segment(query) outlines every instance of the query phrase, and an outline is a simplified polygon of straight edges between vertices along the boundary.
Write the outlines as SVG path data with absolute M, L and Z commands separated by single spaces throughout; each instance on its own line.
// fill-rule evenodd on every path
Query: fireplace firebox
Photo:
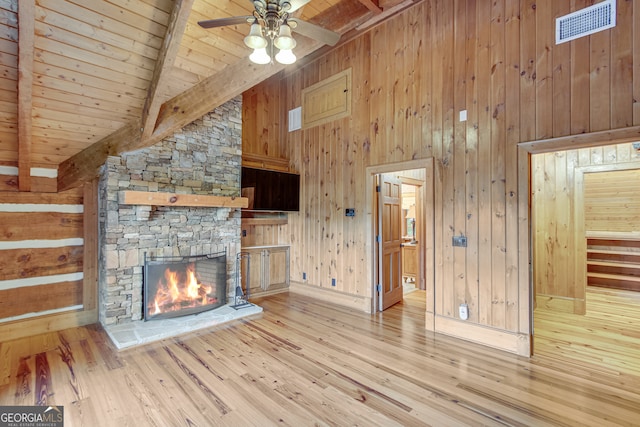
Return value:
M 144 321 L 148 320 L 175 317 L 198 313 L 210 310 L 226 304 L 227 269 L 226 252 L 199 256 L 177 257 L 157 257 L 145 255 L 143 282 Z

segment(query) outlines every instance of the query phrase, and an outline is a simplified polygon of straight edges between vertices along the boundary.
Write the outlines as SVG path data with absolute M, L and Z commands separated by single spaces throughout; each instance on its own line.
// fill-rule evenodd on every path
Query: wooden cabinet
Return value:
M 256 296 L 261 296 L 279 292 L 288 289 L 290 280 L 290 246 L 278 245 L 272 246 L 260 246 L 246 247 L 242 248 L 242 252 L 247 253 L 249 258 L 243 258 L 241 270 L 242 278 L 242 286 L 246 294 L 246 287 L 248 282 L 249 290 L 249 298 Z
M 414 244 L 410 244 L 404 243 L 402 249 L 402 274 L 403 278 L 410 278 L 415 281 L 417 276 L 418 268 L 418 263 L 417 250 L 418 246 Z

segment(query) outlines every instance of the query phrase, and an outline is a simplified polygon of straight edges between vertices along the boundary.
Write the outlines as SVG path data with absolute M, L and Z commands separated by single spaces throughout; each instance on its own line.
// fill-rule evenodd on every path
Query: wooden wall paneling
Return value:
M 348 122 L 342 119 L 337 122 L 338 127 L 333 129 L 331 148 L 336 151 L 336 156 L 332 161 L 332 173 L 331 178 L 333 190 L 332 193 L 334 199 L 329 207 L 331 210 L 330 215 L 330 219 L 331 226 L 330 230 L 332 242 L 331 246 L 335 257 L 331 265 L 331 280 L 336 279 L 336 287 L 342 292 L 347 292 L 347 285 L 344 280 L 342 255 L 344 242 L 344 221 L 345 223 L 343 189 L 344 183 L 343 179 L 344 161 L 344 142 L 348 137 Z
M 300 218 L 304 218 L 304 209 L 306 197 L 306 190 L 304 171 L 301 162 L 304 142 L 302 129 L 290 132 L 286 132 L 286 137 L 283 137 L 286 143 L 286 154 L 290 161 L 291 168 L 301 173 L 300 192 L 300 211 L 287 214 L 288 224 L 282 238 L 278 243 L 285 244 L 290 244 L 292 248 L 299 248 L 305 240 L 304 235 L 305 229 Z M 286 108 L 287 111 L 300 106 L 300 97 L 301 85 L 297 83 L 299 77 L 297 74 L 280 80 L 282 99 L 282 103 Z M 290 262 L 291 266 L 290 277 L 292 281 L 302 281 L 302 272 L 303 264 L 300 251 L 292 249 L 290 255 Z M 292 84 L 287 84 L 289 79 L 295 80 Z
M 420 65 L 421 59 L 420 44 L 423 34 L 422 29 L 425 28 L 418 24 L 423 20 L 423 16 L 415 14 L 410 14 L 407 16 L 409 28 L 418 29 L 410 32 L 406 32 L 405 38 L 406 48 L 403 56 L 405 69 L 413 70 L 409 73 L 406 88 L 407 104 L 408 106 L 405 115 L 408 137 L 411 141 L 410 152 L 410 158 L 417 158 L 422 157 L 422 141 L 420 135 L 420 106 L 419 93 L 417 87 L 420 77 Z
M 309 208 L 311 213 L 310 217 L 313 218 L 311 241 L 311 249 L 310 263 L 312 271 L 312 283 L 316 283 L 321 287 L 326 286 L 322 274 L 322 269 L 324 257 L 323 247 L 321 247 L 322 241 L 322 228 L 324 220 L 321 209 L 323 198 L 322 193 L 323 187 L 320 181 L 317 185 L 313 185 L 314 189 Z M 316 127 L 309 131 L 310 137 L 310 147 L 314 147 L 311 153 L 312 160 L 311 166 L 313 180 L 322 179 L 322 159 L 318 143 L 321 134 L 320 127 Z
M 602 164 L 603 162 L 603 149 L 600 145 L 599 147 L 594 147 L 590 149 L 590 157 L 589 164 Z
M 383 55 L 384 51 L 384 44 L 380 38 L 384 38 L 385 34 L 384 30 L 388 24 L 386 22 L 374 28 L 367 34 L 371 41 L 371 59 L 373 64 L 384 64 L 384 69 L 372 70 L 369 77 L 370 81 L 370 93 L 369 112 L 371 124 L 370 142 L 369 146 L 372 164 L 379 163 L 380 156 L 378 152 L 383 144 L 383 134 L 386 123 L 384 111 L 386 103 L 385 95 L 383 92 L 383 84 L 386 74 L 390 71 L 388 63 L 382 62 L 386 59 Z
M 591 67 L 590 78 L 590 132 L 597 131 L 611 128 L 611 31 L 602 31 L 589 36 L 591 49 L 590 60 Z
M 506 146 L 505 151 L 506 167 L 505 176 L 506 217 L 505 256 L 506 271 L 505 282 L 505 328 L 510 331 L 519 331 L 519 294 L 520 285 L 518 272 L 519 264 L 518 237 L 519 223 L 518 180 L 518 149 L 520 122 L 520 116 L 517 111 L 520 101 L 519 85 L 520 81 L 520 56 L 519 52 L 520 40 L 520 11 L 518 2 L 505 2 L 505 125 L 506 129 L 505 142 Z M 519 286 L 510 286 L 517 282 Z
M 436 138 L 441 144 L 442 159 L 440 173 L 440 190 L 442 194 L 442 239 L 441 243 L 442 259 L 442 280 L 438 282 L 441 286 L 440 292 L 442 296 L 442 310 L 436 314 L 443 316 L 455 316 L 454 305 L 455 298 L 454 281 L 455 273 L 454 269 L 455 253 L 451 240 L 455 231 L 454 202 L 454 137 L 453 124 L 454 59 L 452 54 L 454 47 L 453 2 L 441 2 L 437 11 L 437 17 L 440 21 L 440 37 L 436 59 L 440 62 L 441 70 L 436 76 L 434 83 L 440 87 L 437 93 L 440 97 L 440 106 L 436 120 L 437 124 L 436 130 L 439 134 Z
M 586 309 L 586 288 L 582 283 L 586 283 L 580 281 L 583 276 L 584 267 L 581 259 L 580 251 L 586 249 L 583 245 L 582 238 L 579 234 L 575 232 L 575 224 L 580 221 L 579 216 L 583 208 L 577 205 L 575 196 L 572 196 L 572 189 L 577 187 L 576 180 L 577 173 L 575 172 L 578 165 L 578 150 L 566 150 L 566 168 L 567 172 L 564 192 L 567 194 L 569 208 L 569 212 L 566 218 L 567 222 L 567 244 L 569 245 L 567 251 L 567 264 L 575 266 L 570 277 L 574 284 L 572 288 L 572 298 L 574 298 L 574 313 L 584 313 Z
M 465 186 L 464 205 L 465 209 L 464 228 L 467 239 L 465 275 L 466 283 L 465 296 L 466 302 L 469 306 L 469 318 L 471 322 L 479 323 L 479 309 L 478 304 L 479 290 L 478 286 L 479 280 L 479 266 L 478 262 L 479 246 L 478 185 L 478 116 L 478 88 L 477 84 L 478 66 L 478 27 L 477 23 L 478 15 L 478 8 L 477 1 L 473 0 L 466 3 L 466 39 L 465 78 L 466 94 L 464 107 L 467 111 L 467 119 L 462 130 L 465 134 L 465 152 L 463 156 L 465 163 Z
M 533 280 L 534 294 L 541 294 L 545 293 L 545 285 L 544 276 L 546 269 L 539 264 L 545 257 L 546 240 L 545 233 L 546 227 L 538 224 L 544 224 L 544 212 L 539 203 L 542 200 L 545 182 L 544 163 L 542 155 L 535 155 L 531 157 L 531 183 L 530 187 L 532 194 L 532 208 L 531 212 L 532 234 L 532 242 Z
M 535 241 L 536 237 L 529 226 L 534 220 L 534 211 L 529 218 L 530 201 L 537 186 L 529 172 L 533 169 L 529 153 L 523 149 L 519 149 L 519 186 L 518 190 L 519 206 L 519 218 L 520 224 L 518 233 L 519 245 L 519 277 L 521 297 L 518 306 L 520 311 L 519 324 L 521 333 L 531 333 L 532 309 L 535 303 L 535 293 L 529 289 L 536 286 L 535 277 L 529 274 L 530 268 L 530 260 L 534 255 L 534 251 L 530 249 L 530 241 Z M 520 103 L 519 108 L 520 122 L 519 126 L 520 140 L 534 140 L 536 133 L 536 86 L 535 82 L 536 72 L 536 0 L 520 0 L 520 77 Z
M 584 178 L 584 188 L 585 232 L 597 231 L 604 232 L 624 232 L 629 233 L 640 232 L 640 185 L 640 169 L 631 169 L 627 170 L 614 170 L 609 172 L 591 173 L 586 174 Z
M 551 104 L 552 120 L 552 136 L 562 136 L 570 134 L 571 130 L 571 101 L 573 97 L 571 90 L 571 67 L 572 63 L 571 59 L 571 43 L 567 42 L 559 44 L 555 44 L 555 39 L 550 58 L 553 76 L 551 81 L 552 89 L 552 100 Z M 552 31 L 555 27 L 555 17 L 564 16 L 570 12 L 570 2 L 566 1 L 558 2 L 554 0 L 553 5 L 551 24 L 553 24 Z
M 322 144 L 320 170 L 324 174 L 321 183 L 322 194 L 321 211 L 322 225 L 320 237 L 322 242 L 322 248 L 325 255 L 320 258 L 323 266 L 323 283 L 328 287 L 333 287 L 332 281 L 335 277 L 334 267 L 336 259 L 336 246 L 335 237 L 332 232 L 335 223 L 340 221 L 342 218 L 332 218 L 333 212 L 333 204 L 335 201 L 335 187 L 334 176 L 336 172 L 335 167 L 335 160 L 339 155 L 335 147 L 335 136 L 333 130 L 333 126 L 327 125 L 321 125 L 321 140 L 318 141 Z
M 492 112 L 491 133 L 491 193 L 492 217 L 491 227 L 492 263 L 492 315 L 491 325 L 503 329 L 506 323 L 506 215 L 511 213 L 506 212 L 505 182 L 506 178 L 505 171 L 506 166 L 505 149 L 506 134 L 505 115 L 505 99 L 506 95 L 505 78 L 505 52 L 504 1 L 493 2 L 491 28 L 491 59 L 492 63 L 491 84 L 491 108 Z
M 65 274 L 79 272 L 83 272 L 83 251 L 82 246 L 64 246 L 66 247 L 43 248 L 27 248 L 3 250 L 0 262 L 0 277 L 5 280 L 32 278 L 41 276 Z
M 478 100 L 477 108 L 478 112 L 478 156 L 477 160 L 478 210 L 478 275 L 478 322 L 485 325 L 490 324 L 492 307 L 491 300 L 492 265 L 491 258 L 492 251 L 491 236 L 491 223 L 492 219 L 490 187 L 491 173 L 491 92 L 490 74 L 481 70 L 492 70 L 490 47 L 491 41 L 491 34 L 489 25 L 491 18 L 490 9 L 486 7 L 478 7 L 478 74 L 477 78 Z
M 453 133 L 453 165 L 452 169 L 453 195 L 453 235 L 464 235 L 468 237 L 466 227 L 466 175 L 467 171 L 466 156 L 467 147 L 466 128 L 466 122 L 459 121 L 459 112 L 467 108 L 466 90 L 467 76 L 466 72 L 467 60 L 470 54 L 466 51 L 468 26 L 467 5 L 465 0 L 455 0 L 454 5 L 454 10 L 453 14 L 456 18 L 454 27 L 453 48 L 453 117 L 451 126 Z M 467 303 L 472 300 L 468 297 L 467 256 L 468 247 L 455 247 L 453 251 L 453 286 L 454 295 L 451 299 L 451 312 L 456 318 L 457 308 L 461 303 Z
M 359 55 L 358 52 L 371 52 L 371 39 L 368 34 L 357 40 L 353 47 L 352 53 L 353 63 L 353 88 L 356 92 L 352 98 L 352 118 L 349 122 L 352 129 L 351 138 L 353 142 L 352 151 L 352 162 L 349 167 L 349 191 L 354 203 L 351 207 L 356 207 L 356 218 L 351 218 L 354 230 L 349 260 L 354 262 L 347 267 L 353 270 L 353 281 L 351 287 L 353 293 L 368 297 L 372 297 L 372 281 L 371 262 L 367 258 L 372 246 L 371 232 L 366 225 L 365 216 L 367 195 L 366 191 L 367 185 L 362 180 L 372 180 L 366 173 L 366 166 L 371 163 L 371 131 L 370 100 L 371 94 L 368 78 L 374 65 L 371 55 Z
M 573 283 L 566 285 L 572 288 L 571 296 L 573 300 L 572 313 L 582 315 L 586 313 L 586 298 L 587 276 L 586 259 L 587 261 L 585 232 L 584 209 L 584 176 L 583 169 L 577 168 L 567 172 L 574 175 L 574 187 L 571 188 L 573 195 L 574 212 L 571 230 L 569 230 L 573 235 L 573 248 L 571 260 L 574 266 L 573 273 Z
M 444 256 L 442 292 L 444 298 L 442 315 L 455 316 L 457 312 L 455 305 L 455 257 L 457 250 L 452 245 L 452 238 L 456 229 L 455 216 L 455 209 L 454 178 L 456 136 L 454 132 L 454 89 L 455 85 L 454 66 L 455 31 L 454 22 L 454 2 L 444 2 L 441 15 L 442 23 L 441 31 L 445 37 L 442 44 L 442 94 L 441 101 L 442 107 L 441 111 L 442 149 L 443 159 L 442 166 L 442 185 L 441 189 L 443 202 L 442 208 L 443 212 L 443 242 L 442 249 Z
M 590 45 L 588 37 L 583 37 L 567 43 L 570 47 L 570 54 L 571 58 L 570 63 L 570 82 L 571 86 L 570 91 L 570 134 L 576 134 L 588 132 L 590 128 L 589 100 L 590 88 L 589 78 L 590 74 Z M 570 11 L 579 10 L 592 4 L 587 0 L 571 0 Z
M 437 158 L 434 179 L 435 205 L 442 208 L 436 209 L 435 228 L 436 271 L 435 308 L 436 317 L 447 311 L 444 289 L 452 289 L 444 282 L 447 277 L 444 267 L 450 256 L 445 253 L 444 248 L 446 236 L 450 236 L 445 229 L 445 216 L 442 207 L 445 203 L 443 191 L 444 186 L 445 162 L 444 158 L 446 154 L 443 148 L 443 102 L 437 102 L 443 98 L 444 65 L 443 61 L 445 54 L 444 15 L 442 2 L 437 2 L 432 10 L 434 18 L 435 29 L 432 44 L 432 82 L 433 96 L 432 127 L 431 131 L 434 157 Z M 448 266 L 452 271 L 452 265 Z
M 3 239 L 8 241 L 23 240 L 37 240 L 45 236 L 49 239 L 63 239 L 77 237 L 82 235 L 82 214 L 72 214 L 56 212 L 24 212 L 19 215 L 12 213 L 4 212 L 0 212 L 0 235 Z
M 637 0 L 635 0 L 633 4 L 633 17 L 631 33 L 632 39 L 632 60 L 633 64 L 632 75 L 632 84 L 633 104 L 632 108 L 633 120 L 633 125 L 640 125 L 640 7 Z
M 616 163 L 617 161 L 617 147 L 614 145 L 608 145 L 602 147 L 603 153 L 603 163 L 607 164 L 608 163 Z
M 316 167 L 315 176 L 319 179 L 317 203 L 315 207 L 317 220 L 316 239 L 317 243 L 315 256 L 318 270 L 318 282 L 323 287 L 330 287 L 330 280 L 328 269 L 331 262 L 331 252 L 327 252 L 328 242 L 328 228 L 330 220 L 328 216 L 328 199 L 330 191 L 328 179 L 331 172 L 327 161 L 330 159 L 330 148 L 326 145 L 331 142 L 326 138 L 326 133 L 329 127 L 325 125 L 317 126 L 317 131 L 314 138 L 314 146 L 317 147 L 315 169 Z
M 583 166 L 590 165 L 591 163 L 591 156 L 590 149 L 584 148 L 580 148 L 582 149 L 578 149 L 578 166 Z
M 258 126 L 267 124 L 261 124 L 258 120 L 257 107 L 258 109 L 258 93 L 267 90 L 268 85 L 264 82 L 243 93 L 242 98 L 242 115 L 243 119 L 242 134 L 242 147 L 243 155 L 246 153 L 256 154 L 260 153 L 257 142 L 258 138 L 257 130 Z M 270 141 L 270 145 L 274 145 L 275 141 Z
M 4 319 L 30 313 L 35 313 L 67 307 L 82 305 L 83 301 L 83 281 L 72 281 L 50 284 L 33 286 L 29 286 L 25 288 L 13 288 L 4 290 L 0 290 L 0 319 Z M 29 336 L 31 331 L 25 331 Z
M 563 295 L 570 298 L 575 298 L 577 292 L 575 288 L 575 278 L 573 269 L 564 267 L 573 265 L 573 258 L 569 255 L 573 253 L 572 232 L 570 225 L 572 222 L 573 204 L 571 198 L 571 193 L 568 189 L 568 176 L 573 174 L 573 168 L 569 169 L 567 161 L 567 151 L 548 154 L 553 158 L 555 169 L 550 171 L 555 178 L 555 187 L 551 193 L 546 195 L 546 199 L 555 199 L 555 208 L 553 217 L 548 220 L 555 225 L 555 236 L 553 239 L 555 258 L 557 262 L 553 278 L 555 282 L 557 294 L 553 295 Z
M 281 74 L 277 74 L 255 87 L 243 93 L 243 122 L 242 133 L 243 155 L 243 165 L 268 169 L 289 170 L 289 162 L 288 149 L 286 142 L 288 108 L 286 108 Z
M 429 43 L 422 43 L 423 39 L 436 40 L 436 21 L 434 17 L 434 13 L 435 7 L 433 2 L 423 2 L 418 7 L 417 15 L 424 17 L 420 22 L 420 31 L 417 31 L 421 38 L 419 43 L 420 49 L 418 74 L 420 77 L 418 89 L 421 120 L 421 129 L 419 129 L 421 139 L 423 156 L 426 158 L 433 157 L 433 110 L 435 95 L 433 72 L 434 68 L 434 51 Z
M 633 43 L 631 37 L 633 33 L 633 1 L 622 1 L 617 3 L 617 9 L 616 26 L 610 30 L 611 50 L 610 64 L 611 100 L 611 120 L 610 127 L 615 129 L 627 127 L 633 125 L 633 109 L 628 107 L 634 103 L 633 96 Z
M 554 275 L 557 264 L 552 264 L 545 268 L 542 264 L 547 257 L 552 257 L 556 254 L 553 235 L 556 231 L 555 216 L 556 212 L 554 204 L 547 203 L 548 199 L 555 196 L 556 187 L 555 182 L 552 178 L 555 178 L 555 154 L 546 154 L 543 156 L 534 156 L 533 160 L 537 165 L 538 161 L 541 166 L 534 168 L 538 184 L 534 201 L 535 213 L 535 227 L 537 239 L 535 243 L 536 249 L 535 265 L 534 270 L 536 273 L 536 293 L 546 295 L 561 295 L 560 290 L 555 291 L 556 281 Z
M 536 27 L 537 8 L 535 0 L 520 0 L 520 70 L 521 74 L 520 89 L 520 141 L 535 140 L 537 131 L 536 106 L 537 55 L 536 52 L 536 42 L 537 38 Z
M 535 116 L 536 128 L 535 139 L 541 139 L 548 138 L 553 136 L 553 110 L 551 107 L 553 104 L 553 71 L 552 54 L 555 41 L 554 19 L 552 5 L 554 0 L 545 0 L 536 2 L 536 30 L 535 34 L 536 46 L 535 82 L 536 90 L 536 112 Z
M 85 219 L 90 213 L 74 213 L 76 205 L 84 205 L 82 188 L 61 193 L 24 193 L 18 192 L 0 193 L 0 204 L 6 204 L 7 208 L 1 213 L 2 223 L 0 234 L 4 247 L 1 251 L 6 264 L 2 269 L 1 280 L 22 281 L 22 283 L 5 282 L 1 291 L 0 318 L 6 319 L 21 315 L 26 317 L 3 322 L 0 332 L 0 341 L 76 325 L 91 323 L 98 320 L 94 302 L 92 306 L 87 298 L 97 293 L 97 277 L 94 283 L 94 289 L 88 289 L 83 281 L 65 277 L 47 278 L 54 276 L 82 274 L 85 279 L 93 274 L 85 262 L 88 248 L 83 245 L 58 247 L 54 244 L 37 242 L 70 239 L 89 241 L 92 237 L 85 235 Z M 96 264 L 98 257 L 95 251 L 90 254 Z M 58 209 L 65 205 L 70 205 L 71 209 Z M 48 314 L 43 312 L 50 310 L 61 312 Z M 45 205 L 41 209 L 36 205 Z

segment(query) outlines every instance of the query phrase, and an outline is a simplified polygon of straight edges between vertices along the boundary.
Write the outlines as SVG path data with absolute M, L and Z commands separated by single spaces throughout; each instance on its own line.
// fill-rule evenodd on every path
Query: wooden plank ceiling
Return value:
M 151 145 L 221 104 L 285 68 L 281 65 L 254 65 L 247 59 L 250 51 L 242 42 L 250 27 L 246 24 L 204 30 L 196 24 L 199 20 L 248 15 L 254 10 L 251 0 L 0 0 L 0 161 L 1 175 L 17 169 L 16 189 L 30 192 L 33 170 L 47 170 L 57 177 L 58 191 L 73 187 L 93 177 L 108 156 Z M 312 0 L 293 15 L 340 33 L 343 40 L 353 37 L 368 26 L 413 4 L 415 0 Z M 294 51 L 299 59 L 298 66 L 327 48 L 294 32 L 298 45 Z

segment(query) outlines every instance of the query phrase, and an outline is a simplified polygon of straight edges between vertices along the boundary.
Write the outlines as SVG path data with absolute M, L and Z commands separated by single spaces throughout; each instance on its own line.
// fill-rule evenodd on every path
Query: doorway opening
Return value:
M 426 291 L 427 311 L 433 306 L 434 272 L 433 250 L 434 244 L 433 169 L 433 159 L 374 166 L 367 168 L 369 178 L 367 193 L 371 210 L 372 274 L 372 312 L 381 311 L 403 300 L 404 294 L 417 290 Z
M 534 303 L 533 321 L 535 329 L 534 344 L 536 354 L 549 354 L 608 368 L 612 366 L 640 368 L 640 363 L 629 361 L 625 347 L 626 337 L 638 334 L 640 292 L 631 292 L 623 287 L 640 282 L 640 197 L 635 176 L 640 167 L 640 152 L 629 143 L 569 150 L 535 154 L 531 158 L 531 182 L 532 256 L 533 278 L 531 283 Z

